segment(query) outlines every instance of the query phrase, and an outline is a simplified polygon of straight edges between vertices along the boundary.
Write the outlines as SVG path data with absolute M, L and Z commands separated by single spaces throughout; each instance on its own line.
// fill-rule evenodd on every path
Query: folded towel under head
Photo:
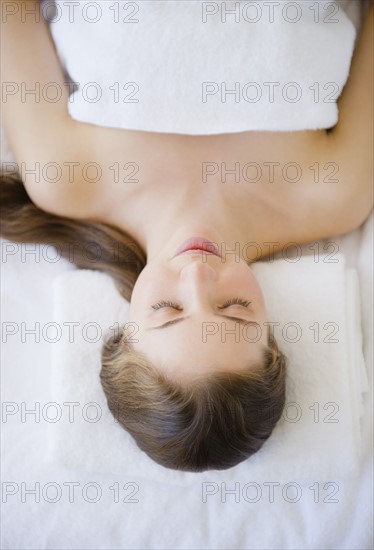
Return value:
M 92 124 L 137 130 L 191 134 L 211 134 L 259 130 L 281 131 L 310 130 L 333 127 L 338 121 L 337 101 L 347 80 L 356 38 L 356 28 L 338 2 L 323 0 L 304 0 L 297 2 L 203 2 L 194 0 L 131 2 L 120 0 L 115 3 L 65 0 L 57 0 L 55 19 L 46 9 L 45 17 L 51 21 L 50 29 L 62 61 L 72 81 L 78 83 L 78 88 L 70 97 L 68 108 L 71 118 Z
M 362 393 L 368 389 L 362 352 L 357 272 L 345 268 L 345 256 L 336 253 L 333 263 L 328 263 L 332 256 L 304 257 L 293 263 L 284 259 L 256 263 L 252 267 L 264 293 L 269 320 L 278 323 L 273 330 L 279 345 L 288 360 L 286 408 L 272 435 L 259 452 L 230 470 L 195 473 L 174 471 L 158 465 L 136 446 L 134 441 L 109 412 L 99 378 L 101 341 L 100 336 L 127 321 L 129 305 L 118 293 L 110 277 L 94 271 L 71 271 L 56 279 L 54 291 L 55 321 L 63 329 L 61 337 L 54 345 L 51 378 L 53 399 L 64 412 L 56 423 L 49 423 L 47 460 L 59 462 L 69 468 L 131 476 L 185 485 L 198 481 L 233 482 L 247 480 L 256 482 L 273 481 L 280 483 L 297 482 L 332 481 L 358 474 L 360 452 L 360 416 L 362 412 Z M 74 339 L 68 329 L 73 327 L 75 322 Z

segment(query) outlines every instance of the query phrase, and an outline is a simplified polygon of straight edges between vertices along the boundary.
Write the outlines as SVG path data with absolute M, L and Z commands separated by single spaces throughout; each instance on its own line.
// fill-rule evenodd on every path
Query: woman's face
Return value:
M 136 331 L 130 340 L 134 349 L 141 352 L 161 371 L 179 381 L 188 380 L 220 370 L 229 371 L 240 371 L 262 360 L 262 354 L 267 345 L 268 337 L 266 309 L 261 289 L 251 269 L 241 257 L 221 247 L 215 247 L 204 238 L 191 241 L 171 239 L 165 248 L 151 258 L 137 280 L 132 294 L 129 321 L 136 324 Z M 199 246 L 202 241 L 205 251 L 196 249 L 184 251 L 186 247 Z

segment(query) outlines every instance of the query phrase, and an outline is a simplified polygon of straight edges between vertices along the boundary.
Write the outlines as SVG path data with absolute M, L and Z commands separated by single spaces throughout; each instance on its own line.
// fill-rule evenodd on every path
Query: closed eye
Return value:
M 175 303 L 176 302 L 162 300 L 162 301 L 159 302 L 151 306 L 153 310 L 158 310 L 162 308 L 171 308 L 180 311 L 184 310 L 183 309 L 179 304 Z
M 169 308 L 174 309 L 178 311 L 183 311 L 183 307 L 178 303 L 166 300 L 162 300 L 154 304 L 150 307 L 154 310 L 158 310 L 164 308 Z M 249 301 L 239 297 L 227 300 L 223 305 L 217 307 L 220 309 L 225 309 L 233 305 L 239 305 L 248 308 L 251 303 Z
M 247 307 L 252 303 L 242 298 L 237 297 L 226 301 L 223 305 L 218 307 L 218 309 L 224 309 L 229 307 L 232 305 L 240 305 L 247 308 Z

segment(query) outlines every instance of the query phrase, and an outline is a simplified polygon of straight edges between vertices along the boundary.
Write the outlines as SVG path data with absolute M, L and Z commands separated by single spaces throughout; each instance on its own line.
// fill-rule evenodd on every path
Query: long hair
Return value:
M 18 243 L 37 243 L 54 245 L 58 250 L 60 255 L 81 268 L 99 270 L 105 272 L 113 278 L 120 293 L 125 299 L 130 300 L 133 288 L 138 276 L 146 264 L 146 257 L 140 246 L 127 233 L 108 224 L 95 223 L 88 220 L 82 221 L 59 216 L 43 211 L 32 202 L 27 193 L 20 177 L 16 173 L 0 174 L 0 192 L 1 214 L 0 236 L 8 240 Z
M 103 346 L 100 378 L 110 411 L 135 440 L 139 448 L 160 464 L 169 468 L 196 472 L 211 469 L 225 469 L 241 462 L 259 450 L 270 435 L 281 416 L 285 402 L 286 360 L 271 335 L 261 362 L 239 372 L 218 372 L 188 384 L 179 384 L 165 376 L 140 353 L 135 351 L 122 335 L 117 334 L 106 338 Z M 146 256 L 141 248 L 129 234 L 110 225 L 61 217 L 41 210 L 30 199 L 19 176 L 15 173 L 0 175 L 1 225 L 1 236 L 11 241 L 25 243 L 47 243 L 57 247 L 62 256 L 81 268 L 100 270 L 112 276 L 120 293 L 125 299 L 130 300 L 133 288 L 138 276 L 146 264 Z M 99 247 L 100 255 L 92 261 L 92 244 Z

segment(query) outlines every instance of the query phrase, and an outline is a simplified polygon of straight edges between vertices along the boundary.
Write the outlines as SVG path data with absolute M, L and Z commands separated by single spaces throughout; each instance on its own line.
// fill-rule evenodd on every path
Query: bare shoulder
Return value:
M 144 168 L 145 152 L 149 151 L 150 140 L 153 148 L 157 142 L 157 136 L 150 133 L 136 132 L 84 123 L 70 119 L 60 129 L 58 143 L 45 144 L 41 154 L 44 160 L 42 166 L 43 176 L 37 184 L 33 181 L 29 185 L 31 198 L 40 208 L 54 214 L 71 218 L 105 220 L 118 208 L 123 209 L 138 192 L 138 187 L 140 167 Z
M 305 240 L 321 239 L 346 233 L 359 227 L 367 218 L 373 207 L 373 170 L 372 163 L 367 160 L 367 152 L 363 151 L 361 159 L 354 150 L 353 152 L 338 140 L 333 133 L 320 135 L 313 148 L 309 150 L 304 162 L 308 167 L 306 178 L 300 191 L 299 223 L 302 224 Z
M 74 218 L 87 218 L 94 215 L 97 202 L 98 187 L 97 183 L 100 175 L 100 165 L 94 161 L 94 157 L 91 153 L 93 147 L 92 140 L 94 136 L 92 131 L 88 131 L 81 125 L 67 118 L 64 122 L 60 120 L 55 134 L 56 140 L 39 140 L 37 148 L 32 144 L 32 140 L 24 142 L 20 155 L 18 144 L 13 149 L 16 165 L 28 194 L 33 202 L 43 210 L 56 215 Z

